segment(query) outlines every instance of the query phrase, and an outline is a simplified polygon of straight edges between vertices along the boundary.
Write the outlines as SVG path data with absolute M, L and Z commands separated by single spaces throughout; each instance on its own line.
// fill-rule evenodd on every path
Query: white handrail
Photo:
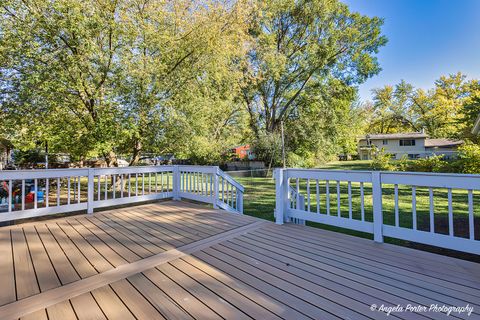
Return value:
M 0 188 L 5 189 L 7 198 L 0 198 L 0 211 L 2 207 L 6 212 L 0 213 L 0 222 L 45 215 L 85 210 L 90 214 L 96 208 L 168 198 L 178 200 L 185 198 L 212 204 L 217 207 L 236 213 L 243 213 L 243 186 L 215 166 L 171 166 L 159 166 L 107 168 L 61 169 L 6 171 L 0 171 Z M 219 187 L 220 179 L 223 184 L 223 188 Z
M 275 173 L 276 185 L 276 201 L 275 218 L 277 224 L 306 220 L 374 234 L 374 241 L 383 242 L 384 236 L 422 243 L 435 246 L 472 253 L 480 255 L 479 226 L 475 225 L 474 206 L 474 190 L 480 190 L 480 175 L 450 174 L 403 172 L 357 171 L 289 169 L 277 169 Z M 457 203 L 467 208 L 465 219 L 461 220 L 468 228 L 461 227 L 463 235 L 456 230 L 458 223 L 454 222 L 454 209 Z M 437 205 L 434 199 L 439 191 L 443 194 L 446 209 L 442 217 L 444 223 L 440 226 L 435 225 L 439 220 Z M 411 202 L 411 227 L 400 223 L 400 217 L 405 217 L 405 207 L 400 207 L 402 197 Z M 393 199 L 392 212 L 388 213 L 394 217 L 387 223 L 383 222 L 386 207 L 383 202 L 387 193 Z M 427 213 L 426 219 L 416 217 L 419 205 L 424 206 L 427 200 Z M 428 221 L 420 227 L 416 223 L 424 220 Z M 421 196 L 425 197 L 422 202 L 416 200 Z M 305 201 L 299 201 L 303 195 Z M 367 210 L 370 217 L 366 218 Z M 408 196 L 404 196 L 407 189 Z M 439 233 L 438 227 L 443 229 Z M 297 188 L 292 188 L 292 183 Z

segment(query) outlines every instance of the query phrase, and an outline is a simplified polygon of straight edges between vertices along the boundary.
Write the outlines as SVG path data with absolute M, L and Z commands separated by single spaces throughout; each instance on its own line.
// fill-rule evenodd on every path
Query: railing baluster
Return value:
M 149 172 L 148 175 L 148 180 L 149 178 L 148 182 L 148 186 L 149 194 L 151 194 L 151 172 Z
M 155 193 L 158 193 L 158 172 L 155 172 L 155 176 L 154 180 L 155 184 Z
M 399 225 L 399 199 L 398 188 L 398 184 L 395 184 L 394 187 L 394 202 L 395 226 L 398 227 Z
M 145 173 L 142 173 L 142 195 L 146 194 L 145 193 Z
M 306 211 L 310 212 L 310 206 L 311 208 L 310 203 L 311 202 L 310 195 L 310 179 L 307 179 L 307 208 L 308 210 Z
M 352 219 L 352 194 L 351 185 L 351 181 L 348 181 L 348 194 L 349 210 L 349 219 Z
M 21 195 L 22 199 L 22 211 L 25 210 L 25 201 L 26 197 L 25 190 L 25 179 L 22 179 Z
M 429 188 L 429 210 L 430 228 L 430 232 L 433 233 L 435 232 L 434 219 L 434 206 L 433 189 L 431 188 Z
M 341 215 L 341 206 L 340 189 L 340 181 L 338 180 L 336 181 L 337 197 L 337 216 L 340 217 Z
M 8 212 L 12 212 L 12 180 L 10 179 L 8 183 L 8 196 L 7 200 L 8 202 L 7 204 L 8 208 Z
M 38 180 L 36 179 L 34 179 L 34 209 L 37 209 L 38 205 Z M 11 199 L 11 189 L 12 191 L 11 184 L 11 179 L 10 182 L 10 192 L 9 194 Z M 9 208 L 11 205 L 11 200 L 9 203 Z
M 49 180 L 50 179 L 46 178 L 46 190 L 44 195 L 45 207 L 49 208 Z
M 326 180 L 326 209 L 327 215 L 330 215 L 330 191 L 329 180 Z
M 138 173 L 136 173 L 135 176 L 135 196 L 138 196 Z
M 77 203 L 80 203 L 81 201 L 81 176 L 78 176 L 78 196 Z
M 469 217 L 469 238 L 470 240 L 474 240 L 475 238 L 475 232 L 474 217 L 473 198 L 473 190 L 469 189 L 471 190 L 468 190 L 468 197 Z
M 412 186 L 412 224 L 413 230 L 417 230 L 417 221 L 416 202 L 416 186 Z
M 362 182 L 360 182 L 360 197 L 361 205 L 360 203 L 361 215 L 361 221 L 365 221 L 365 207 L 364 190 L 364 183 Z
M 452 189 L 450 188 L 448 188 L 448 213 L 449 231 L 449 235 L 452 236 L 454 235 L 453 224 L 453 216 L 452 197 Z
M 296 189 L 295 187 L 296 193 L 296 206 L 298 210 L 298 205 L 300 202 L 300 187 L 299 178 L 296 178 Z M 302 209 L 304 209 L 303 207 Z
M 121 195 L 120 195 L 122 199 L 124 196 L 124 174 L 121 174 L 120 176 L 121 182 L 120 180 L 121 187 L 120 185 Z
M 101 199 L 101 176 L 99 175 L 97 175 L 97 201 L 100 201 Z
M 61 181 L 59 176 L 57 179 L 57 206 L 60 206 L 61 205 L 60 196 Z M 23 192 L 23 196 L 25 196 L 24 190 Z
M 104 200 L 107 200 L 108 198 L 108 177 L 106 173 L 104 176 Z
M 70 191 L 71 193 L 70 188 L 70 177 L 67 177 L 67 204 L 70 205 Z
M 129 172 L 128 177 L 128 197 L 131 197 L 131 175 Z
M 317 209 L 317 213 L 320 214 L 320 200 L 319 185 L 319 181 L 320 180 L 316 179 L 316 193 Z
M 116 199 L 116 174 L 113 174 L 113 199 Z
M 171 175 L 170 172 L 167 172 L 166 174 L 166 178 L 167 192 L 171 191 L 170 190 L 170 184 L 169 180 L 170 180 L 169 176 Z M 173 176 L 172 174 L 172 178 L 173 180 Z

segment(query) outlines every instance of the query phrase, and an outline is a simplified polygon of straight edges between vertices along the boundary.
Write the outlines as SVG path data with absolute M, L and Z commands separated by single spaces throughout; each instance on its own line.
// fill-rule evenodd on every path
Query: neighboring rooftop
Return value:
M 428 136 L 426 133 L 422 132 L 413 132 L 409 133 L 402 133 L 382 134 L 371 134 L 361 137 L 360 139 L 363 140 L 367 139 L 367 136 L 368 136 L 368 139 L 373 140 L 394 139 L 418 138 L 427 138 Z
M 465 142 L 462 140 L 455 140 L 439 138 L 440 139 L 426 139 L 425 142 L 425 148 L 442 147 L 453 147 L 458 146 L 463 144 Z

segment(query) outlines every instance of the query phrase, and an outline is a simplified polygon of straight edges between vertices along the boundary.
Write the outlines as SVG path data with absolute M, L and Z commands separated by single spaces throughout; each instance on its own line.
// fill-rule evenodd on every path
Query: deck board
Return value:
M 91 215 L 75 216 L 0 228 L 0 252 L 4 258 L 0 262 L 0 278 L 6 290 L 0 290 L 0 318 L 5 319 L 294 319 L 480 319 L 480 266 L 474 263 L 386 244 L 380 244 L 367 240 L 309 227 L 288 224 L 280 226 L 251 217 L 232 214 L 189 203 L 168 201 L 105 211 Z M 408 313 L 396 313 L 389 316 L 381 312 L 372 312 L 369 307 L 373 304 L 398 305 L 433 304 L 460 306 L 469 305 L 474 307 L 473 314 Z

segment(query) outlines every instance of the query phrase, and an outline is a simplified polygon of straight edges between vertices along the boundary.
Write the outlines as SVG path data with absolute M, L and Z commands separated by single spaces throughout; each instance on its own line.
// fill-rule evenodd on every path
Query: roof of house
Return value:
M 394 139 L 416 138 L 426 138 L 429 136 L 425 133 L 421 132 L 414 132 L 410 133 L 402 133 L 382 134 L 370 134 L 361 138 L 361 140 L 366 140 L 368 135 L 368 139 L 373 140 Z
M 453 140 L 440 138 L 438 139 L 426 139 L 425 142 L 425 148 L 442 147 L 449 147 L 458 146 L 464 143 L 464 141 L 462 140 Z
M 472 132 L 474 134 L 479 134 L 480 132 L 480 114 L 478 115 L 473 127 Z

